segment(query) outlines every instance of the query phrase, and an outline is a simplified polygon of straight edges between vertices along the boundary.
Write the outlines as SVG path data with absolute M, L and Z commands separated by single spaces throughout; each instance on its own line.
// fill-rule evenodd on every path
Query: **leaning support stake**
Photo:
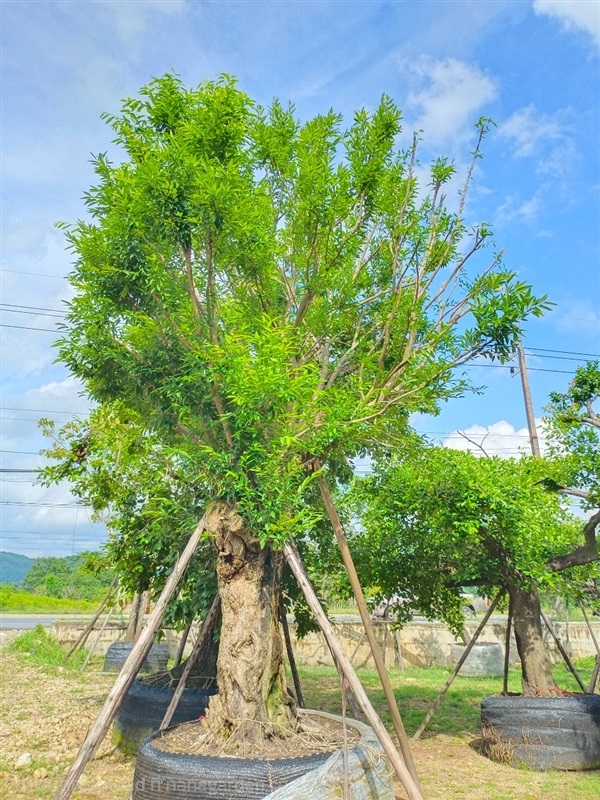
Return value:
M 176 711 L 189 678 L 205 646 L 207 638 L 213 629 L 215 618 L 220 613 L 220 596 L 217 594 L 205 619 L 200 630 L 175 691 L 161 723 L 159 730 L 163 730 L 169 726 Z
M 293 680 L 296 693 L 296 697 L 297 703 L 300 708 L 305 708 L 305 703 L 295 657 L 293 650 L 290 632 L 288 623 L 287 616 L 282 594 L 280 592 L 279 599 L 279 614 L 284 636 L 288 660 Z
M 373 729 L 408 795 L 409 800 L 423 800 L 422 794 L 397 750 L 390 736 L 371 703 L 350 662 L 334 632 L 333 628 L 323 609 L 311 584 L 297 549 L 292 543 L 288 542 L 283 549 L 285 557 L 297 580 L 334 656 L 349 686 L 352 690 L 369 724 Z
M 55 800 L 68 800 L 72 793 L 87 763 L 93 756 L 102 742 L 119 708 L 139 669 L 151 647 L 156 633 L 161 624 L 166 606 L 191 560 L 195 552 L 201 535 L 205 528 L 205 520 L 203 516 L 178 560 L 138 640 L 134 645 L 105 701 L 102 709 L 89 730 L 54 799 Z
M 102 625 L 99 630 L 95 640 L 94 641 L 86 656 L 83 664 L 81 667 L 81 671 L 84 672 L 99 643 L 103 633 L 114 611 L 114 605 L 109 610 L 109 611 Z
M 502 589 L 498 593 L 475 632 L 472 638 L 438 696 L 420 726 L 412 737 L 412 741 L 418 741 L 433 716 L 439 707 L 447 691 L 453 682 L 461 667 L 471 651 L 488 620 L 506 591 Z
M 183 631 L 179 642 L 172 669 L 177 668 L 181 663 L 187 641 L 190 631 L 192 622 Z
M 588 691 L 561 642 L 552 624 L 552 623 L 543 610 L 541 610 L 541 615 L 548 629 L 567 666 L 576 680 L 584 694 L 588 694 Z
M 597 653 L 595 666 L 592 675 L 588 692 L 593 695 L 600 672 L 600 645 L 596 637 L 593 629 L 591 625 L 583 604 L 581 604 L 580 607 L 589 632 L 595 647 Z
M 415 784 L 419 787 L 419 781 L 409 742 L 398 708 L 393 689 L 385 664 L 385 657 L 382 653 L 376 638 L 372 622 L 343 528 L 332 497 L 325 480 L 321 476 L 318 480 L 319 489 L 338 543 L 365 631 L 381 682 L 405 763 Z
M 102 602 L 98 610 L 93 618 L 64 657 L 63 663 L 65 663 L 76 650 L 84 645 L 93 629 L 95 624 L 103 612 L 112 596 L 112 592 L 117 582 L 117 576 L 115 576 L 109 588 L 106 596 Z
M 510 660 L 510 647 L 513 611 L 512 598 L 509 598 L 509 604 L 505 640 L 505 649 L 503 671 L 503 687 L 502 694 L 505 695 L 508 693 L 508 676 Z

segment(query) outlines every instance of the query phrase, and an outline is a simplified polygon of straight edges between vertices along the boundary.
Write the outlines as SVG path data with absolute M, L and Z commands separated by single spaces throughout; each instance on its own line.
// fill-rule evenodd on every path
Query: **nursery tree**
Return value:
M 282 568 L 281 544 L 289 537 L 310 537 L 320 513 L 312 484 L 315 474 L 348 474 L 348 461 L 361 452 L 399 441 L 411 411 L 434 411 L 439 400 L 466 392 L 469 383 L 456 369 L 476 356 L 509 357 L 525 317 L 542 314 L 546 302 L 502 267 L 499 253 L 479 258 L 490 236 L 485 224 L 468 229 L 463 217 L 468 186 L 487 122 L 479 121 L 472 166 L 453 210 L 445 205 L 444 191 L 455 170 L 444 158 L 433 162 L 426 187 L 417 184 L 417 141 L 399 148 L 400 111 L 387 96 L 372 113 L 358 111 L 348 129 L 332 110 L 300 125 L 293 112 L 276 101 L 265 111 L 225 77 L 190 90 L 170 74 L 150 83 L 115 116 L 107 116 L 125 160 L 114 164 L 105 153 L 96 159 L 97 184 L 85 195 L 90 218 L 66 229 L 76 260 L 71 282 L 75 292 L 59 354 L 96 402 L 130 407 L 211 500 L 206 516 L 209 539 L 215 548 L 223 617 L 218 670 L 219 700 L 211 704 L 208 723 L 232 725 L 234 720 L 254 719 L 261 733 L 272 723 L 293 727 L 296 718 L 285 691 L 281 640 L 277 622 L 277 597 Z
M 377 587 L 382 596 L 400 595 L 399 615 L 413 606 L 429 616 L 446 620 L 457 634 L 463 626 L 461 586 L 486 587 L 486 593 L 503 588 L 509 593 L 517 647 L 521 661 L 523 694 L 548 696 L 560 692 L 554 681 L 540 623 L 540 589 L 567 591 L 572 584 L 598 574 L 593 552 L 575 559 L 582 539 L 594 539 L 599 514 L 585 525 L 573 515 L 555 487 L 567 479 L 572 469 L 568 462 L 530 457 L 515 459 L 488 458 L 445 448 L 416 444 L 399 456 L 379 459 L 374 476 L 357 483 L 354 498 L 363 528 L 353 541 L 363 567 L 363 580 Z M 569 579 L 558 575 L 560 571 L 570 567 Z

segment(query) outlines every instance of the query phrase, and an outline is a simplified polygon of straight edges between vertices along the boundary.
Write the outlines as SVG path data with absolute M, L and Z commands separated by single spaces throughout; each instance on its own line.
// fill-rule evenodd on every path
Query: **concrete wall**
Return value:
M 391 666 L 399 666 L 399 650 L 406 666 L 448 666 L 452 664 L 450 653 L 454 637 L 444 624 L 435 622 L 410 622 L 399 632 L 392 631 L 386 621 L 376 620 L 374 624 L 377 638 L 385 653 L 386 663 Z M 355 653 L 353 663 L 356 667 L 374 667 L 368 643 L 364 637 L 362 624 L 353 618 L 334 618 L 334 627 L 346 653 L 351 656 Z M 296 639 L 294 622 L 290 617 L 290 630 L 298 663 L 310 665 L 333 665 L 329 650 L 321 633 L 312 633 L 300 640 Z M 584 622 L 572 622 L 568 624 L 556 622 L 554 626 L 565 647 L 573 659 L 596 654 L 595 645 Z M 82 621 L 72 622 L 55 621 L 50 630 L 61 643 L 67 646 L 73 644 L 87 623 Z M 504 648 L 506 625 L 506 618 L 493 616 L 483 631 L 480 642 L 499 642 Z M 124 637 L 126 625 L 116 623 L 107 625 L 94 652 L 98 655 L 103 655 L 111 643 Z M 165 633 L 171 656 L 175 655 L 179 634 L 168 628 Z M 563 660 L 554 642 L 546 630 L 547 645 L 552 658 L 556 662 Z M 513 635 L 511 645 L 511 661 L 514 665 L 518 660 Z M 472 635 L 476 630 L 478 621 L 466 623 L 466 630 Z M 591 622 L 596 638 L 600 642 L 600 622 Z M 87 646 L 92 646 L 97 636 L 97 631 L 93 631 L 88 639 Z M 188 641 L 185 653 L 189 652 L 190 646 Z

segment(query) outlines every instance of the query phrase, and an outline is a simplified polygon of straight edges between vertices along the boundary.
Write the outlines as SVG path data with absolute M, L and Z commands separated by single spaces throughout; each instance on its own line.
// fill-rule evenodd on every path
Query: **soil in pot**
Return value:
M 515 765 L 525 765 L 534 770 L 583 770 L 600 768 L 600 695 L 581 695 L 548 698 L 514 695 L 486 697 L 481 704 L 482 722 L 482 752 L 492 760 Z

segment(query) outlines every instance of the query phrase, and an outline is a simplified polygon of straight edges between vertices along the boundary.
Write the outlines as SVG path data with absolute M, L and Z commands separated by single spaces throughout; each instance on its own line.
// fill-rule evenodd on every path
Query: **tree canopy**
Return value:
M 227 76 L 190 90 L 169 74 L 141 89 L 140 97 L 124 101 L 120 115 L 106 115 L 126 160 L 114 165 L 105 154 L 94 159 L 98 183 L 85 196 L 90 219 L 65 228 L 76 259 L 71 281 L 75 290 L 59 354 L 98 404 L 122 403 L 177 457 L 177 470 L 191 476 L 195 494 L 233 502 L 263 543 L 311 531 L 317 512 L 305 499 L 311 458 L 335 471 L 357 454 L 397 440 L 411 411 L 434 411 L 440 399 L 462 394 L 469 382 L 457 369 L 476 355 L 506 358 L 516 343 L 524 317 L 541 314 L 547 304 L 501 265 L 500 253 L 490 252 L 486 263 L 477 258 L 490 240 L 487 224 L 466 227 L 464 209 L 472 167 L 454 211 L 446 206 L 444 191 L 455 170 L 444 158 L 432 163 L 428 187 L 417 183 L 417 142 L 398 148 L 401 113 L 387 96 L 372 113 L 358 111 L 348 129 L 333 111 L 301 124 L 291 108 L 274 101 L 268 110 L 256 105 Z M 478 122 L 474 164 L 488 123 Z
M 572 551 L 580 542 L 582 522 L 574 517 L 560 497 L 545 486 L 549 473 L 556 475 L 559 470 L 539 459 L 528 457 L 521 459 L 481 458 L 471 453 L 446 448 L 417 446 L 409 452 L 378 463 L 374 476 L 358 481 L 356 502 L 364 532 L 357 534 L 353 542 L 365 570 L 365 582 L 379 587 L 382 598 L 398 593 L 408 601 L 404 608 L 416 607 L 429 616 L 444 619 L 458 632 L 462 625 L 460 591 L 465 586 L 487 587 L 487 592 L 515 582 L 528 589 L 533 583 L 549 589 L 557 585 L 558 576 L 547 564 L 556 556 Z

